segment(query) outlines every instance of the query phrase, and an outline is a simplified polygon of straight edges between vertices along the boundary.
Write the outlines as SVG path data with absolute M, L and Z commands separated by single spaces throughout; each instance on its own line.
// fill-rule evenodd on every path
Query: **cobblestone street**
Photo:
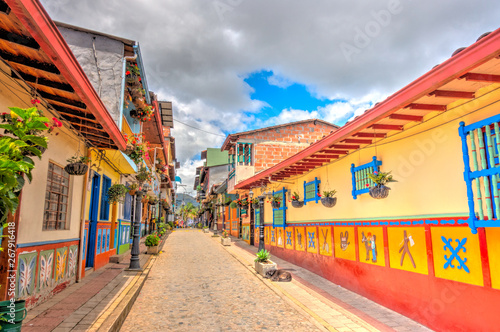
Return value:
M 321 330 L 306 317 L 295 309 L 275 293 L 209 236 L 198 231 L 180 231 L 173 232 L 167 241 L 142 290 L 120 331 L 216 331 L 254 331 L 258 330 L 279 331 L 312 331 Z

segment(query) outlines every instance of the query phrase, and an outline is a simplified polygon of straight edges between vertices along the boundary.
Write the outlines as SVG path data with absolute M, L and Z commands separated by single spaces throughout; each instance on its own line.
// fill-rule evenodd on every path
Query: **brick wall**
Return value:
M 255 173 L 257 173 L 271 167 L 284 160 L 294 155 L 307 147 L 326 136 L 336 129 L 332 126 L 319 122 L 315 125 L 312 121 L 309 123 L 303 123 L 281 127 L 240 136 L 239 139 L 240 142 L 254 142 L 254 147 Z

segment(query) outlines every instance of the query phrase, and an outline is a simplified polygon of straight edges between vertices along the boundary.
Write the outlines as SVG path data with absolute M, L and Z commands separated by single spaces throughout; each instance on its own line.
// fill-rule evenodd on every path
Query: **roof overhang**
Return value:
M 328 136 L 286 160 L 256 175 L 237 184 L 234 189 L 248 189 L 266 185 L 272 181 L 280 181 L 292 176 L 300 175 L 332 162 L 361 148 L 372 144 L 375 139 L 382 139 L 402 131 L 406 128 L 445 112 L 450 104 L 459 100 L 472 99 L 477 90 L 495 83 L 500 83 L 500 28 L 485 36 L 481 36 L 478 41 L 454 55 L 419 78 L 356 118 Z
M 34 88 L 38 87 L 38 95 L 47 102 L 94 146 L 101 148 L 117 148 L 123 151 L 126 147 L 126 143 L 119 129 L 88 79 L 86 75 L 56 26 L 38 0 L 4 0 L 10 8 L 10 13 L 2 17 L 2 24 L 4 28 L 10 28 L 12 33 L 20 40 L 34 41 L 31 46 L 38 46 L 37 51 L 29 50 L 29 46 L 16 44 L 16 38 L 8 40 L 11 44 L 8 49 L 4 48 L 0 51 L 2 58 L 18 71 L 24 80 Z

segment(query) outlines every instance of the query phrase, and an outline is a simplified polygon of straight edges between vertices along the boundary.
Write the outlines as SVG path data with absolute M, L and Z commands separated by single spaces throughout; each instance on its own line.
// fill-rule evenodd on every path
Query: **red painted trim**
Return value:
M 125 140 L 116 124 L 92 85 L 53 21 L 38 0 L 6 0 L 13 13 L 30 33 L 50 59 L 52 60 L 54 65 L 60 70 L 61 74 L 74 89 L 76 93 L 87 106 L 88 110 L 92 113 L 110 136 L 113 141 L 120 150 L 125 150 L 126 146 Z
M 491 278 L 491 274 L 489 262 L 489 258 L 487 244 L 486 233 L 484 228 L 478 228 L 478 237 L 480 246 L 481 260 L 482 265 L 483 277 L 484 286 L 487 287 L 491 288 L 492 286 Z
M 432 277 L 436 276 L 435 275 L 434 262 L 433 255 L 432 240 L 431 233 L 431 229 L 430 225 L 426 225 L 425 228 L 426 243 L 427 253 L 428 271 L 428 275 Z
M 328 136 L 293 156 L 262 172 L 236 185 L 234 189 L 247 189 L 255 183 L 270 176 L 278 171 L 291 165 L 309 156 L 349 137 L 357 132 L 367 128 L 371 125 L 424 96 L 455 79 L 459 78 L 473 69 L 493 58 L 497 57 L 500 53 L 500 29 L 497 29 L 454 56 L 448 59 L 425 74 L 375 106 L 369 111 L 349 122 L 339 129 Z
M 390 260 L 389 249 L 388 230 L 388 226 L 384 226 L 382 227 L 383 231 L 383 237 L 384 249 L 385 263 L 385 267 L 390 268 Z

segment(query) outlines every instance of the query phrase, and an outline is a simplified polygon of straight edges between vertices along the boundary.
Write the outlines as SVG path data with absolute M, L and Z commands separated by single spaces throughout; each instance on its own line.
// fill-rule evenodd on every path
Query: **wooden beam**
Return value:
M 464 75 L 460 78 L 464 78 L 468 81 L 482 82 L 491 83 L 499 83 L 500 81 L 500 75 L 485 74 L 475 73 L 468 73 Z
M 84 130 L 80 130 L 83 128 L 88 128 L 77 123 L 72 123 L 72 124 L 76 129 L 85 134 L 91 135 L 93 136 L 112 141 L 110 138 L 101 134 L 106 134 L 107 136 L 107 133 L 103 131 L 93 130 L 91 129 L 93 128 L 89 128 L 92 131 Z
M 475 93 L 473 92 L 460 91 L 440 90 L 436 90 L 430 93 L 430 95 L 434 95 L 436 97 L 454 98 L 465 99 L 472 99 L 475 97 Z
M 324 154 L 316 154 L 311 156 L 311 157 L 316 158 L 337 158 L 340 156 L 337 154 L 330 154 L 326 153 Z
M 44 71 L 50 73 L 59 75 L 61 73 L 57 67 L 50 63 L 39 62 L 20 55 L 14 55 L 0 50 L 0 57 L 6 61 L 25 66 Z
M 83 119 L 97 123 L 99 123 L 96 119 L 94 115 L 85 111 L 72 109 L 73 108 L 67 108 L 59 105 L 53 104 L 52 106 L 57 112 L 62 113 L 66 113 L 70 114 L 75 115 Z
M 362 144 L 371 144 L 372 142 L 372 140 L 358 139 L 345 139 L 341 142 L 349 143 Z
M 409 121 L 413 121 L 422 122 L 423 120 L 423 116 L 412 115 L 402 114 L 391 114 L 390 116 L 389 114 L 389 119 L 402 120 Z
M 58 102 L 76 107 L 85 110 L 87 106 L 83 103 L 79 101 L 74 100 L 59 96 L 55 95 L 42 91 L 38 91 L 38 92 L 42 98 Z
M 40 45 L 36 42 L 36 40 L 30 37 L 26 36 L 19 35 L 6 30 L 0 28 L 0 39 L 4 40 L 8 42 L 23 46 L 37 50 L 39 50 L 40 49 Z
M 326 153 L 337 154 L 341 154 L 346 155 L 350 152 L 346 150 L 324 149 L 325 150 L 323 150 L 321 151 L 324 151 Z
M 403 130 L 403 126 L 401 125 L 380 124 L 374 124 L 369 127 L 370 128 L 377 130 Z
M 99 123 L 98 121 L 86 118 L 76 115 L 75 114 L 66 112 L 58 111 L 58 113 L 66 117 L 69 117 L 82 120 L 86 122 L 89 122 L 94 123 L 94 128 L 98 127 L 99 129 L 103 129 L 103 128 Z M 71 120 L 67 120 L 70 121 L 71 123 Z
M 384 133 L 367 133 L 359 132 L 357 133 L 352 136 L 363 138 L 385 138 L 386 136 L 386 134 Z M 359 149 L 359 146 L 358 147 Z
M 299 163 L 299 165 L 306 166 L 321 166 L 324 164 L 321 162 L 302 162 L 304 163 Z
M 27 81 L 27 82 L 36 84 L 68 92 L 74 93 L 74 89 L 69 84 L 56 82 L 43 78 L 38 78 L 34 76 L 28 74 L 18 70 L 17 72 L 19 73 L 23 80 Z M 14 72 L 11 72 L 11 77 L 21 80 Z
M 304 159 L 304 161 L 309 162 L 329 162 L 332 160 L 329 158 L 314 158 L 312 159 Z
M 447 110 L 447 106 L 445 105 L 425 104 L 421 104 L 413 103 L 406 106 L 406 108 L 419 110 L 430 111 L 445 111 Z
M 344 145 L 334 144 L 330 146 L 330 148 L 339 149 L 346 149 L 350 150 L 350 149 L 354 150 L 359 149 L 360 146 L 358 145 Z

